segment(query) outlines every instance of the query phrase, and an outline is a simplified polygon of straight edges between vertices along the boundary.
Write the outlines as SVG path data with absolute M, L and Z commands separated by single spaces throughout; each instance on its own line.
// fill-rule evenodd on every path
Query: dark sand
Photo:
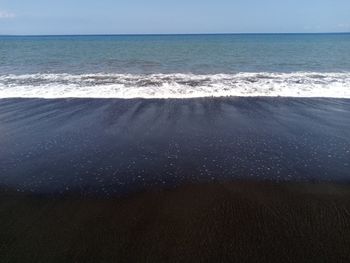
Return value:
M 325 184 L 318 185 L 285 183 L 281 184 L 242 182 L 234 183 L 184 186 L 178 189 L 137 194 L 127 198 L 115 199 L 84 199 L 71 197 L 61 198 L 35 197 L 22 194 L 2 193 L 0 199 L 0 248 L 1 262 L 44 262 L 186 262 L 350 262 L 350 186 Z
M 350 100 L 330 99 L 250 98 L 206 98 L 204 99 L 174 100 L 61 99 L 55 100 L 31 99 L 12 99 L 0 100 L 0 186 L 39 193 L 62 193 L 71 191 L 86 194 L 118 195 L 146 190 L 152 188 L 165 188 L 191 183 L 224 182 L 239 179 L 306 182 L 315 181 L 350 182 Z
M 36 99 L 0 99 L 0 187 L 3 191 L 0 198 L 0 262 L 210 262 L 350 262 L 350 100 L 331 99 L 246 98 L 209 98 L 184 100 L 109 100 L 87 99 L 48 100 Z

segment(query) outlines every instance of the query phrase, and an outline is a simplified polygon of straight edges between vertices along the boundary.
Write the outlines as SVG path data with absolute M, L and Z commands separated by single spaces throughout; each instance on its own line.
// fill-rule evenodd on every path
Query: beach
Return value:
M 41 36 L 0 36 L 0 262 L 273 262 L 350 262 L 350 254 L 350 34 L 221 34 L 177 35 L 85 35 Z
M 172 190 L 150 191 L 122 198 L 80 198 L 71 196 L 58 198 L 37 196 L 7 192 L 0 194 L 0 227 L 1 235 L 0 250 L 2 262 L 190 262 L 347 262 L 350 257 L 349 249 L 350 239 L 349 225 L 350 213 L 350 187 L 346 185 L 327 184 L 275 183 L 238 182 L 220 183 L 183 186 Z
M 47 194 L 62 194 L 72 192 L 78 192 L 84 195 L 101 195 L 110 196 L 121 195 L 153 188 L 166 188 L 191 183 L 222 182 L 238 179 L 277 181 L 316 182 L 349 182 L 350 138 L 349 101 L 344 99 L 240 98 L 206 98 L 185 100 L 166 100 L 70 99 L 45 100 L 41 99 L 0 99 L 0 163 L 0 177 L 2 187 L 19 191 Z
M 59 99 L 55 100 L 33 99 L 0 99 L 0 175 L 1 183 L 0 212 L 1 252 L 3 262 L 208 262 L 281 262 L 340 262 L 349 260 L 350 235 L 348 225 L 350 218 L 349 156 L 350 142 L 349 101 L 345 99 L 257 98 L 206 98 L 202 99 L 178 100 Z

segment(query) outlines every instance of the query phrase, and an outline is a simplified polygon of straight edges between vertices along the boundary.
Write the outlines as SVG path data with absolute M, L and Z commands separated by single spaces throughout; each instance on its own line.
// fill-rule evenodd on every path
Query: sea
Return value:
M 120 99 L 141 98 L 149 99 L 166 98 L 232 97 L 311 97 L 350 98 L 350 34 L 229 34 L 207 35 L 130 35 L 66 36 L 0 36 L 0 98 L 116 98 Z

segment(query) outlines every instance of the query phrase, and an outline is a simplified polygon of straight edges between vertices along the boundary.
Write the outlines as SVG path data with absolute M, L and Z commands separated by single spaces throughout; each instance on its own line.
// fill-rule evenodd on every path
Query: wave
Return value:
M 96 74 L 41 74 L 7 75 L 0 75 L 0 98 L 44 98 L 48 99 L 59 98 L 122 98 L 126 99 L 133 98 L 185 98 L 239 96 L 244 97 L 260 96 L 304 97 L 350 98 L 350 72 L 334 73 L 307 72 L 277 73 L 261 72 L 256 73 L 217 74 L 207 75 L 183 74 L 106 74 L 102 73 Z

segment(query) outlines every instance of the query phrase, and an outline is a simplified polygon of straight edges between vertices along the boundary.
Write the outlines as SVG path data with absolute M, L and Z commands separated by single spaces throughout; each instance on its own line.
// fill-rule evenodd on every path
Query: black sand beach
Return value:
M 0 197 L 0 248 L 1 262 L 95 262 L 331 262 L 350 262 L 350 187 L 330 184 L 256 183 L 235 182 L 231 183 L 184 186 L 177 189 L 144 193 L 121 199 L 52 198 L 35 197 L 21 194 L 2 193 Z
M 316 181 L 349 182 L 350 160 L 350 100 L 323 99 L 248 98 L 208 98 L 184 100 L 125 100 L 81 99 L 53 100 L 31 99 L 0 99 L 0 180 L 2 187 L 37 193 L 51 193 L 79 192 L 83 194 L 121 195 L 153 188 L 167 188 L 182 184 L 206 182 L 223 182 L 238 179 L 250 180 L 299 181 L 305 182 Z
M 61 99 L 57 100 L 27 99 L 0 99 L 0 182 L 2 190 L 0 200 L 0 253 L 2 262 L 346 262 L 350 260 L 350 179 L 350 101 L 343 99 L 235 98 L 205 98 L 207 99 L 167 100 Z

